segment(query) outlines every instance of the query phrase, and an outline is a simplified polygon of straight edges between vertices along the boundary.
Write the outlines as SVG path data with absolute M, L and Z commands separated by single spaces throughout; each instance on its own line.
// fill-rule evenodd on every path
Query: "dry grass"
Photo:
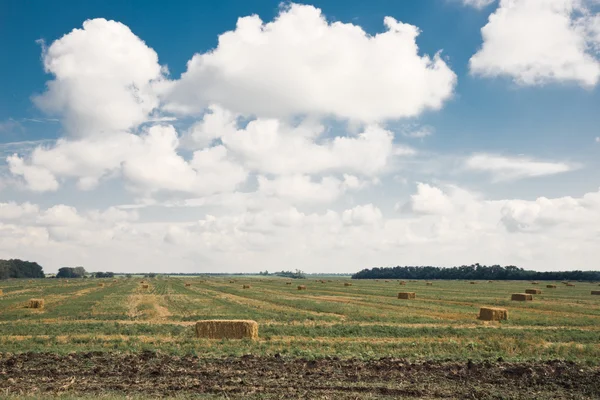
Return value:
M 103 287 L 106 285 L 103 283 L 98 283 L 97 287 L 98 286 L 99 287 Z
M 0 290 L 0 296 L 4 295 L 3 294 L 3 290 L 1 288 Z
M 502 308 L 486 307 L 481 307 L 480 310 L 479 319 L 486 321 L 493 321 L 508 320 L 508 311 Z
M 30 299 L 28 304 L 28 308 L 35 309 L 43 309 L 44 307 L 44 300 L 42 299 Z
M 414 292 L 399 292 L 398 295 L 398 299 L 415 299 L 416 297 L 416 293 Z
M 258 326 L 257 322 L 250 320 L 207 320 L 203 321 L 197 321 L 195 328 L 197 338 L 218 339 L 245 339 L 258 340 Z
M 525 293 L 528 294 L 540 294 L 543 292 L 539 289 L 526 289 Z
M 533 296 L 531 294 L 519 293 L 515 293 L 511 295 L 511 300 L 514 301 L 531 301 L 533 300 Z

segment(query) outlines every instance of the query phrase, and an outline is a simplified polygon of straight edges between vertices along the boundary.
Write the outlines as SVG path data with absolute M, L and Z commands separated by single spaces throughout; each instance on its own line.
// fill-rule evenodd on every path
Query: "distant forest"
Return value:
M 12 278 L 44 278 L 45 276 L 42 267 L 35 262 L 24 261 L 17 259 L 12 259 L 8 260 L 0 260 L 0 280 Z
M 365 269 L 353 275 L 351 279 L 425 279 L 429 280 L 436 279 L 493 280 L 549 280 L 600 281 L 600 271 L 580 271 L 542 272 L 527 270 L 513 266 L 506 266 L 504 267 L 497 265 L 488 266 L 477 264 L 466 266 L 459 266 L 447 268 L 428 266 L 403 266 Z

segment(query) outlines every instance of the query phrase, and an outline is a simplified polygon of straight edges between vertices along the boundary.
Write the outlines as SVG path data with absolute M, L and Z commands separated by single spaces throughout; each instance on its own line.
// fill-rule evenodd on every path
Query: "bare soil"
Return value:
M 274 398 L 347 399 L 379 398 L 436 399 L 600 399 L 600 367 L 590 367 L 571 362 L 559 361 L 535 362 L 446 362 L 432 361 L 412 362 L 400 359 L 384 359 L 369 361 L 328 358 L 312 360 L 282 358 L 277 355 L 270 357 L 249 356 L 214 359 L 191 356 L 180 357 L 151 352 L 128 354 L 96 352 L 61 355 L 46 353 L 0 354 L 0 396 L 107 395 L 156 397 L 216 395 L 225 398 Z

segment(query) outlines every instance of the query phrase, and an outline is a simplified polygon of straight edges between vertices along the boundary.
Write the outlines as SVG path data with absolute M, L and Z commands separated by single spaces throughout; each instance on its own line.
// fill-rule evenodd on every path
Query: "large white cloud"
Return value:
M 534 85 L 552 82 L 574 82 L 587 87 L 595 86 L 600 78 L 600 62 L 590 47 L 599 42 L 594 34 L 598 25 L 597 20 L 590 16 L 586 9 L 584 0 L 501 0 L 499 8 L 490 16 L 488 24 L 482 28 L 483 44 L 481 48 L 470 60 L 470 69 L 472 73 L 486 77 L 509 76 L 520 85 Z
M 55 79 L 47 83 L 47 91 L 33 100 L 44 111 L 61 116 L 63 124 L 70 135 L 79 137 L 132 128 L 145 121 L 149 115 L 159 104 L 158 96 L 154 93 L 153 84 L 161 80 L 164 72 L 159 64 L 156 52 L 150 48 L 125 25 L 121 23 L 100 18 L 84 21 L 82 29 L 75 29 L 52 43 L 43 53 L 43 61 L 46 72 L 53 74 Z
M 265 23 L 256 15 L 240 18 L 234 31 L 229 31 L 219 36 L 218 46 L 209 52 L 197 54 L 189 61 L 187 70 L 180 79 L 166 88 L 167 109 L 185 113 L 198 113 L 210 104 L 215 103 L 239 113 L 264 117 L 283 117 L 306 114 L 337 117 L 369 122 L 415 116 L 427 109 L 439 109 L 452 95 L 457 77 L 437 53 L 434 57 L 420 55 L 416 42 L 420 30 L 415 26 L 399 22 L 390 16 L 383 19 L 387 31 L 371 36 L 356 24 L 337 22 L 329 23 L 318 8 L 307 5 L 291 4 L 282 8 L 275 21 Z

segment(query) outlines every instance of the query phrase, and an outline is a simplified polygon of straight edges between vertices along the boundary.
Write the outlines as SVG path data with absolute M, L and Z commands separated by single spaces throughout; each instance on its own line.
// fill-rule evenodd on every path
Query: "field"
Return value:
M 591 296 L 591 290 L 599 290 L 598 284 L 576 282 L 574 287 L 556 283 L 557 289 L 546 289 L 546 282 L 494 282 L 434 281 L 430 287 L 423 281 L 408 282 L 402 287 L 398 281 L 352 281 L 352 286 L 343 285 L 350 279 L 294 280 L 290 286 L 282 278 L 158 278 L 146 280 L 149 287 L 144 289 L 139 278 L 69 280 L 16 280 L 1 282 L 0 313 L 0 394 L 13 395 L 95 395 L 151 395 L 214 396 L 242 394 L 263 397 L 317 397 L 331 398 L 386 397 L 431 398 L 474 395 L 508 396 L 521 386 L 524 394 L 551 392 L 553 396 L 532 398 L 594 398 L 600 391 L 600 296 Z M 193 323 L 202 319 L 253 319 L 259 323 L 259 341 L 209 340 L 194 337 Z M 500 322 L 486 322 L 477 320 L 480 305 L 508 308 L 509 320 Z M 533 287 L 543 290 L 532 302 L 510 302 L 510 293 L 521 293 Z M 114 363 L 135 365 L 133 377 L 114 369 Z M 25 308 L 29 298 L 45 299 L 43 310 Z M 398 291 L 417 292 L 416 300 L 401 300 L 397 298 Z M 297 291 L 297 285 L 306 285 L 307 290 Z M 227 360 L 218 371 L 214 366 Z

